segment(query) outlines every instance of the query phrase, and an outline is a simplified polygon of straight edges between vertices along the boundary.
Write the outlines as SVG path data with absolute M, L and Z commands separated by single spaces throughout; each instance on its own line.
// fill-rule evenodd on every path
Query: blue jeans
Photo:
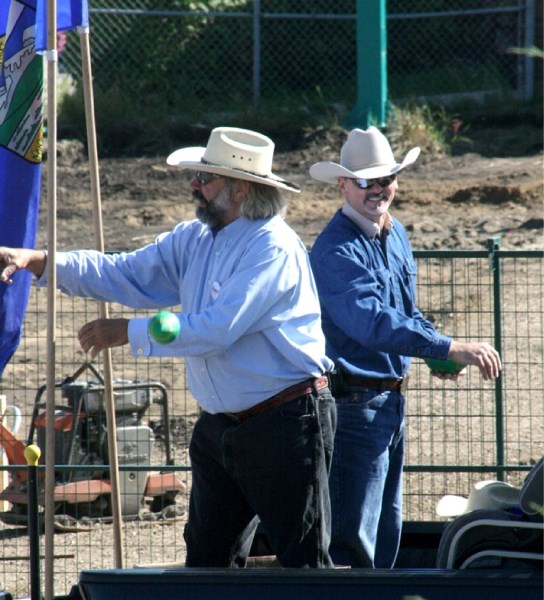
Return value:
M 331 556 L 335 564 L 369 568 L 392 568 L 399 549 L 402 522 L 402 475 L 405 443 L 404 422 L 404 397 L 398 392 L 382 392 L 349 385 L 344 393 L 335 395 L 337 406 L 337 426 L 330 481 L 332 524 Z
M 259 519 L 272 551 L 283 567 L 302 567 L 331 568 L 333 564 L 328 552 L 330 540 L 330 504 L 328 484 L 336 419 L 336 408 L 329 389 L 325 388 L 318 392 L 302 396 L 277 408 L 238 423 L 227 415 L 202 413 L 195 426 L 189 448 L 192 471 L 192 483 L 188 521 L 184 533 L 187 549 L 186 567 L 241 567 L 245 566 Z

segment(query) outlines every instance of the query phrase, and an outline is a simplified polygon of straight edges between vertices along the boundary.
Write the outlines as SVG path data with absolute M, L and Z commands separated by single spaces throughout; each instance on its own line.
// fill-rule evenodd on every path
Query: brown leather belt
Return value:
M 278 394 L 246 410 L 236 413 L 223 413 L 228 417 L 236 421 L 242 422 L 249 418 L 269 411 L 304 395 L 310 394 L 328 387 L 328 380 L 326 376 L 322 376 L 318 378 L 312 378 L 300 383 L 287 388 Z
M 405 388 L 407 381 L 407 377 L 400 379 L 388 379 L 366 378 L 358 377 L 346 374 L 344 376 L 344 380 L 347 385 L 360 386 L 369 389 L 374 389 L 382 391 L 400 391 Z

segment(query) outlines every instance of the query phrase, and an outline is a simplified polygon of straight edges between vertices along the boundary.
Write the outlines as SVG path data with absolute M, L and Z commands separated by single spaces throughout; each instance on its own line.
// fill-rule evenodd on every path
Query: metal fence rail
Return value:
M 466 340 L 484 339 L 500 348 L 505 371 L 497 382 L 483 382 L 476 368 L 469 368 L 467 376 L 457 384 L 436 380 L 422 361 L 414 360 L 407 398 L 407 450 L 405 476 L 405 521 L 441 520 L 434 512 L 440 496 L 449 493 L 467 495 L 474 481 L 500 478 L 519 486 L 529 467 L 543 454 L 544 412 L 544 251 L 501 251 L 497 240 L 492 239 L 487 251 L 416 251 L 418 270 L 418 305 L 441 332 Z M 114 377 L 125 382 L 158 382 L 168 395 L 168 423 L 172 439 L 172 464 L 167 464 L 164 449 L 164 426 L 159 405 L 152 402 L 147 419 L 154 434 L 152 463 L 148 467 L 120 465 L 122 470 L 137 473 L 151 471 L 176 472 L 186 487 L 177 504 L 185 510 L 191 483 L 187 446 L 198 408 L 186 386 L 183 359 L 133 359 L 126 348 L 113 349 Z M 32 407 L 45 383 L 46 290 L 36 289 L 32 292 L 22 343 L 2 376 L 0 391 L 8 404 L 20 407 L 23 419 L 17 436 L 25 441 L 31 422 Z M 77 523 L 62 521 L 55 539 L 56 594 L 67 593 L 82 569 L 88 568 L 90 555 L 100 560 L 100 568 L 114 567 L 112 525 L 103 519 L 97 522 L 82 518 Z M 124 553 L 126 565 L 182 562 L 185 550 L 182 535 L 184 516 L 178 513 L 167 519 L 131 519 L 124 522 Z M 58 295 L 57 373 L 59 383 L 76 372 L 86 360 L 77 343 L 76 332 L 84 323 L 98 316 L 96 302 Z M 11 593 L 28 594 L 28 538 L 25 526 L 0 522 L 0 580 Z M 80 468 L 70 467 L 81 479 L 98 466 L 81 463 Z M 110 315 L 129 317 L 137 313 L 113 304 Z M 5 484 L 16 468 L 5 466 L 0 469 Z M 85 383 L 95 375 L 86 371 L 83 377 Z M 102 363 L 98 359 L 92 366 L 100 372 Z M 58 465 L 59 474 L 69 466 Z
M 435 518 L 435 507 L 441 496 L 447 493 L 467 494 L 472 484 L 479 479 L 502 479 L 519 486 L 528 468 L 543 454 L 544 424 L 544 352 L 543 271 L 542 252 L 509 252 L 500 250 L 498 240 L 491 239 L 488 251 L 415 251 L 418 264 L 418 306 L 441 332 L 463 340 L 487 340 L 500 350 L 504 371 L 494 384 L 483 382 L 477 369 L 469 368 L 465 379 L 455 384 L 432 379 L 423 363 L 415 361 L 413 372 L 414 385 L 408 391 L 407 422 L 407 450 L 405 492 L 405 517 L 410 520 L 425 520 Z

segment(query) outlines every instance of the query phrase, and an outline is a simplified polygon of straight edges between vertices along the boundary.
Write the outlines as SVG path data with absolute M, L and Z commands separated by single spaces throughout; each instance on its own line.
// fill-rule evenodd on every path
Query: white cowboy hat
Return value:
M 281 178 L 272 173 L 272 165 L 274 149 L 274 144 L 269 137 L 253 131 L 231 127 L 219 127 L 212 130 L 206 147 L 190 147 L 178 149 L 169 155 L 166 164 L 187 169 L 200 170 L 233 178 L 251 181 L 279 188 L 293 192 L 300 192 L 299 187 L 295 184 Z
M 502 481 L 490 480 L 484 480 L 475 484 L 471 490 L 468 498 L 460 496 L 450 495 L 443 496 L 438 503 L 436 510 L 437 515 L 444 517 L 454 517 L 479 509 L 489 509 L 493 510 L 510 508 L 519 505 L 519 500 L 520 490 Z
M 401 163 L 397 163 L 394 157 L 388 140 L 376 127 L 372 126 L 366 130 L 354 129 L 350 132 L 341 150 L 340 164 L 327 161 L 315 163 L 310 169 L 310 174 L 313 178 L 323 182 L 335 184 L 339 176 L 355 179 L 369 179 L 378 178 L 397 173 L 417 160 L 420 153 L 420 147 L 412 148 Z

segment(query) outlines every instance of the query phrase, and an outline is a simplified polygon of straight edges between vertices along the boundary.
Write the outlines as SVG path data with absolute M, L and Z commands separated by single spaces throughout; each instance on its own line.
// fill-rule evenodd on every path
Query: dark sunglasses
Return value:
M 372 187 L 377 183 L 381 188 L 385 188 L 392 184 L 396 179 L 396 174 L 392 174 L 392 175 L 384 177 L 372 179 L 364 179 L 360 178 L 356 179 L 352 179 L 355 185 L 361 189 L 367 189 Z
M 194 175 L 200 185 L 206 185 L 210 182 L 215 179 L 223 178 L 224 176 L 217 174 L 207 172 L 203 171 L 195 171 Z

